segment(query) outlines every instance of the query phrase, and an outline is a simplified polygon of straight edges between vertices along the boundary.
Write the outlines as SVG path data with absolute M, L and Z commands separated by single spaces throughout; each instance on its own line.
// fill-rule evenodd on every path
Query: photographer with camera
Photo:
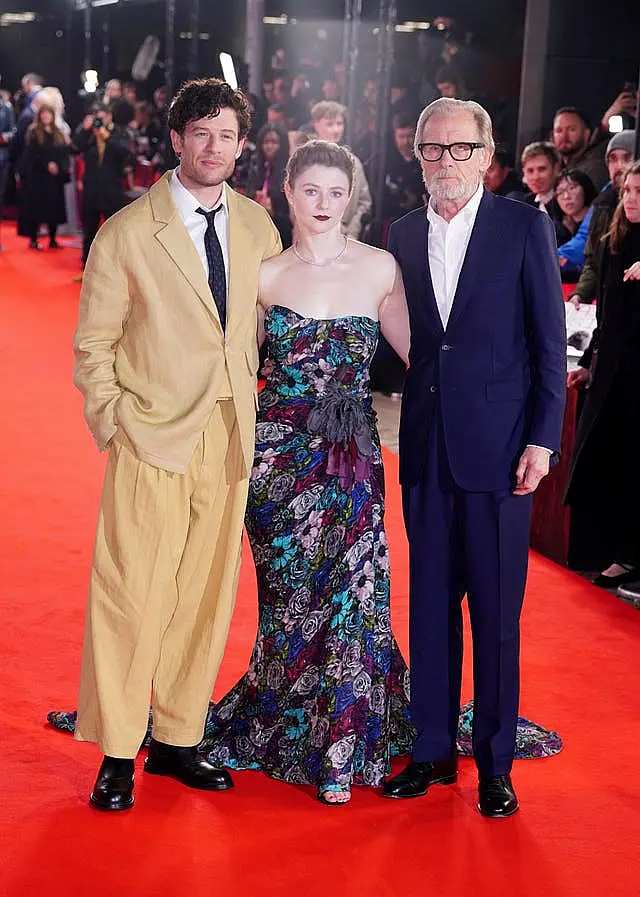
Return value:
M 83 246 L 82 261 L 84 266 L 92 243 L 99 228 L 101 220 L 111 216 L 126 204 L 126 180 L 135 168 L 135 154 L 131 134 L 127 126 L 134 117 L 135 111 L 127 101 L 117 101 L 109 108 L 100 105 L 92 107 L 84 117 L 74 136 L 73 143 L 75 152 L 82 155 L 84 163 L 84 175 L 79 185 L 82 194 L 81 209 L 83 232 Z

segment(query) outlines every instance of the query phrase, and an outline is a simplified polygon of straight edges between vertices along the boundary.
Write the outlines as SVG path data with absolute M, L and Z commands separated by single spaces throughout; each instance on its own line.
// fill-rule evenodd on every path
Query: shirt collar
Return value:
M 553 188 L 552 188 L 544 194 L 536 194 L 535 198 L 535 202 L 538 203 L 542 202 L 545 205 L 553 199 L 555 192 Z
M 475 220 L 484 191 L 484 187 L 481 182 L 476 191 L 464 206 L 453 218 L 459 221 L 463 224 L 472 225 Z M 446 222 L 435 210 L 432 204 L 433 200 L 430 198 L 427 208 L 427 217 L 431 225 L 440 227 L 452 222 Z
M 170 186 L 173 199 L 183 219 L 195 215 L 198 208 L 204 208 L 194 195 L 185 187 L 179 179 L 178 175 L 179 167 L 173 171 L 170 181 Z M 221 198 L 214 208 L 222 207 L 228 216 L 228 205 L 227 186 L 225 181 L 222 186 Z M 209 208 L 204 211 L 211 211 Z

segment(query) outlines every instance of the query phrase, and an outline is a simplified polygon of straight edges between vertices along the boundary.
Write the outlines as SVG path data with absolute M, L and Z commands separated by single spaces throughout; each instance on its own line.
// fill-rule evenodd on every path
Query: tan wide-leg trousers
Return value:
M 115 437 L 108 459 L 99 514 L 87 612 L 76 733 L 77 740 L 96 741 L 105 755 L 132 759 L 139 750 L 147 727 L 150 697 L 153 710 L 153 738 L 177 746 L 193 746 L 201 740 L 210 696 L 223 654 L 235 600 L 248 481 L 243 475 L 241 444 L 232 400 L 219 401 L 186 473 L 177 475 L 138 460 L 124 438 Z

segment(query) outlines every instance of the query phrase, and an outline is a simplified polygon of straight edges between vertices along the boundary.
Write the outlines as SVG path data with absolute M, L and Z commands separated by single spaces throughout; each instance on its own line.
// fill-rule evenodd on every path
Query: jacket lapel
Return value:
M 243 307 L 243 302 L 251 293 L 246 289 L 247 253 L 252 241 L 252 234 L 245 222 L 241 206 L 236 193 L 225 184 L 229 214 L 229 279 L 227 303 L 227 336 L 232 332 L 237 321 L 246 325 L 246 314 L 254 312 L 257 299 L 256 295 L 251 307 Z
M 156 240 L 161 244 L 208 310 L 216 327 L 222 336 L 222 328 L 217 311 L 202 262 L 193 242 L 172 199 L 169 182 L 172 172 L 168 171 L 151 189 L 149 195 L 154 219 L 158 227 L 154 235 Z
M 460 274 L 447 326 L 448 331 L 460 317 L 471 296 L 474 289 L 482 278 L 482 272 L 492 256 L 492 248 L 496 243 L 498 232 L 493 219 L 493 215 L 495 200 L 492 194 L 485 188 L 478 210 Z

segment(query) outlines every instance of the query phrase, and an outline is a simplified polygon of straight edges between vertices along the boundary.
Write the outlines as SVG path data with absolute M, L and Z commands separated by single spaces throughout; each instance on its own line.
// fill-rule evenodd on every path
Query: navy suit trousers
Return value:
M 410 553 L 410 633 L 411 713 L 418 735 L 413 754 L 414 761 L 436 761 L 455 755 L 462 672 L 462 599 L 467 595 L 473 640 L 474 698 L 473 750 L 479 771 L 489 776 L 509 773 L 514 756 L 519 697 L 519 622 L 526 580 L 532 496 L 515 496 L 511 491 L 489 492 L 468 492 L 456 485 L 449 467 L 439 411 L 435 413 L 422 478 L 417 484 L 403 486 L 403 506 Z

